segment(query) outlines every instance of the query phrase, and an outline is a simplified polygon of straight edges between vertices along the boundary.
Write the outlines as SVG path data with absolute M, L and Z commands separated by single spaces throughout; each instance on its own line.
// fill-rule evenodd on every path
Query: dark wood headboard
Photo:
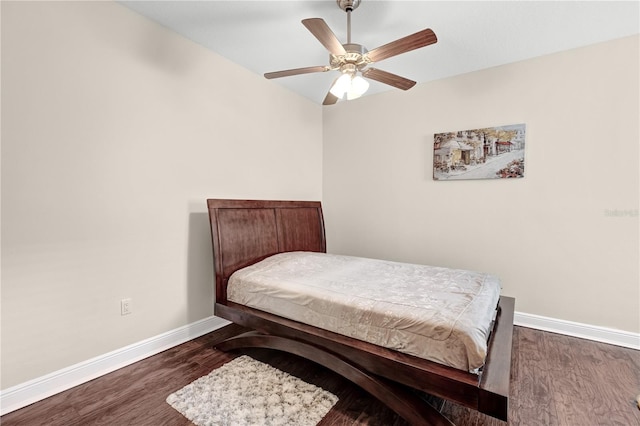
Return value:
M 310 201 L 274 201 L 252 200 L 207 199 L 211 227 L 216 285 L 216 303 L 226 304 L 227 299 L 226 286 L 230 275 L 237 270 L 257 262 L 271 255 L 283 252 L 300 251 L 326 252 L 326 243 L 323 216 L 320 202 Z

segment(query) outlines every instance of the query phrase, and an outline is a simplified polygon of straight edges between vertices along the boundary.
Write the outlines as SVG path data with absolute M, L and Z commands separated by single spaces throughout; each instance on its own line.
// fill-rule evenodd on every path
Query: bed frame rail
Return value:
M 502 420 L 507 420 L 508 408 L 514 299 L 501 296 L 498 314 L 489 347 L 489 352 L 482 376 L 480 376 L 420 358 L 381 347 L 346 336 L 334 333 L 231 302 L 224 304 L 216 303 L 215 314 L 247 328 L 258 331 L 263 334 L 285 338 L 294 346 L 300 341 L 313 346 L 319 351 L 335 354 L 350 363 L 355 367 L 372 374 L 450 401 Z M 321 364 L 339 373 L 332 364 Z M 231 348 L 218 346 L 222 350 Z M 292 349 L 286 352 L 296 353 Z M 403 413 L 397 413 L 407 419 Z M 284 350 L 280 347 L 275 349 Z

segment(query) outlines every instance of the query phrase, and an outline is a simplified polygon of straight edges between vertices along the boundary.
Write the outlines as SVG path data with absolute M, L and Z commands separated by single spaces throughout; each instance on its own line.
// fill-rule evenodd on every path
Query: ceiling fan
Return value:
M 403 90 L 407 90 L 414 86 L 416 82 L 400 76 L 368 66 L 373 63 L 438 42 L 437 37 L 431 29 L 426 29 L 394 41 L 369 51 L 362 45 L 351 42 L 351 12 L 360 5 L 361 0 L 336 0 L 339 7 L 347 13 L 347 42 L 342 45 L 323 19 L 317 18 L 303 19 L 302 23 L 320 42 L 330 52 L 329 65 L 308 67 L 265 73 L 265 78 L 271 79 L 309 73 L 324 72 L 336 70 L 342 74 L 335 79 L 322 104 L 331 106 L 346 95 L 348 100 L 357 98 L 367 91 L 369 83 L 357 73 L 363 76 Z

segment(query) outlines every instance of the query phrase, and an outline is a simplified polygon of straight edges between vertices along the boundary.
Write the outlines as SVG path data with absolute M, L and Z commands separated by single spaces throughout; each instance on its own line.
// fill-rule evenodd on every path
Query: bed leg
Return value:
M 216 345 L 217 350 L 227 351 L 251 347 L 273 349 L 297 355 L 315 362 L 333 371 L 357 385 L 375 397 L 411 424 L 417 426 L 455 426 L 451 422 L 429 403 L 423 400 L 416 394 L 401 385 L 372 374 L 337 355 L 320 347 L 299 341 L 272 335 L 267 335 L 256 332 L 248 332 L 243 334 L 230 338 Z

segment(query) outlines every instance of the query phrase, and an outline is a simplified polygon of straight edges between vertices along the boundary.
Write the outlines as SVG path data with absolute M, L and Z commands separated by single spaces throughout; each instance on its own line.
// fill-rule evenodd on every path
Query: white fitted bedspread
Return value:
M 292 252 L 278 254 L 235 272 L 230 278 L 228 286 L 228 300 L 310 325 L 467 371 L 477 373 L 484 363 L 487 351 L 487 342 L 500 293 L 500 280 L 492 275 L 471 271 L 312 252 Z

